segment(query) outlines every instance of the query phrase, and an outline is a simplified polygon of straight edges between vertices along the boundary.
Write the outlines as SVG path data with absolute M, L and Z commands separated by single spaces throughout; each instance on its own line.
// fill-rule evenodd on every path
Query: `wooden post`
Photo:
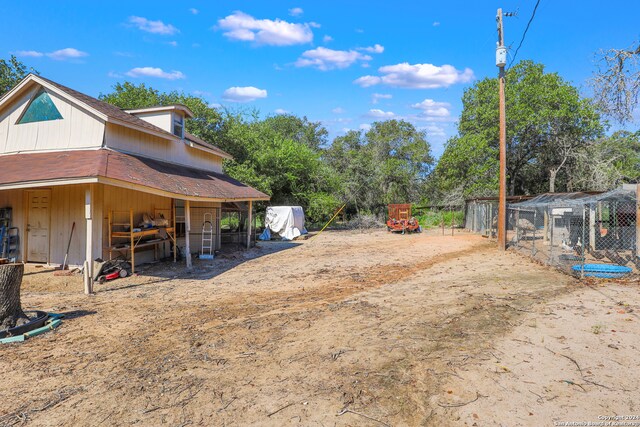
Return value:
M 453 237 L 454 233 L 454 213 L 452 209 L 450 210 L 451 216 L 451 234 Z
M 133 209 L 130 209 L 129 213 L 130 235 L 130 249 L 131 259 L 132 273 L 135 273 L 135 248 L 134 227 L 135 227 L 133 217 Z
M 590 240 L 589 245 L 592 250 L 596 250 L 596 203 L 592 202 L 589 207 L 589 238 Z
M 499 250 L 506 250 L 506 185 L 506 122 L 505 99 L 505 73 L 504 66 L 499 66 L 499 123 L 500 167 L 499 190 L 498 228 L 497 232 L 498 236 L 498 244 Z M 497 13 L 498 29 L 498 40 L 499 46 L 504 46 L 504 36 L 502 18 L 502 9 L 498 9 Z
M 252 200 L 248 201 L 248 219 L 247 240 L 247 249 L 250 249 L 251 245 L 251 241 L 252 221 Z
M 548 209 L 545 209 L 543 213 L 543 242 L 546 243 L 548 242 L 548 232 L 549 222 Z
M 93 294 L 93 222 L 92 215 L 93 193 L 93 186 L 91 185 L 85 190 L 85 208 L 86 230 L 86 250 L 84 266 L 84 290 L 85 294 Z
M 177 261 L 177 240 L 176 219 L 176 199 L 172 199 L 171 210 L 172 208 L 172 217 L 173 239 L 173 246 L 174 244 L 173 253 L 174 263 L 178 262 Z
M 191 251 L 190 246 L 190 239 L 191 221 L 190 204 L 190 200 L 185 200 L 185 250 L 186 265 L 187 269 L 191 269 L 192 267 Z

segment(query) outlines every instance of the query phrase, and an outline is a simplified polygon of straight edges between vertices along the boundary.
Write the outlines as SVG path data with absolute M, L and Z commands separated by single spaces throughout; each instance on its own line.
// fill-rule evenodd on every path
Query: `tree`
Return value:
M 20 289 L 24 266 L 21 264 L 10 264 L 8 265 L 0 265 L 0 330 L 8 329 L 26 322 L 29 320 L 22 310 L 20 302 Z M 0 59 L 0 97 L 9 91 L 31 72 L 38 73 L 34 70 L 29 68 L 12 55 L 9 60 Z
M 640 90 L 640 43 L 636 46 L 628 49 L 610 49 L 600 51 L 597 72 L 591 81 L 596 100 L 605 113 L 622 124 L 632 120 L 634 111 L 638 105 Z
M 292 133 L 293 126 L 275 126 L 271 117 L 261 121 L 255 112 L 251 115 L 227 112 L 224 116 L 217 140 L 219 146 L 232 154 L 235 159 L 225 162 L 225 170 L 229 175 L 270 195 L 272 204 L 302 205 L 312 223 L 320 221 L 330 215 L 339 204 L 334 195 L 338 186 L 336 173 L 322 160 L 320 151 L 311 147 L 305 142 L 295 139 L 292 135 L 304 133 L 304 128 Z M 288 124 L 303 124 L 304 120 L 287 120 Z
M 15 86 L 31 72 L 38 74 L 33 68 L 29 68 L 12 55 L 9 60 L 0 59 L 0 97 L 9 91 Z
M 421 200 L 426 179 L 434 161 L 424 131 L 418 131 L 412 124 L 402 120 L 390 120 L 382 122 L 375 122 L 368 132 L 352 131 L 335 139 L 331 147 L 326 149 L 323 157 L 340 176 L 342 199 L 350 202 L 352 208 L 359 212 L 381 213 L 386 204 L 391 203 L 417 202 Z
M 20 296 L 20 290 L 24 269 L 24 264 L 5 264 L 0 266 L 0 330 L 8 329 L 26 323 L 29 319 L 24 313 L 21 307 Z
M 619 131 L 607 137 L 600 138 L 588 144 L 576 157 L 576 163 L 569 186 L 569 190 L 573 191 L 589 189 L 599 191 L 605 191 L 617 187 L 626 182 L 638 182 L 640 178 L 640 131 L 633 133 L 625 131 Z
M 221 124 L 221 115 L 216 109 L 209 106 L 205 100 L 200 97 L 189 95 L 175 91 L 167 93 L 162 93 L 157 90 L 147 86 L 143 83 L 138 85 L 128 82 L 113 85 L 114 91 L 108 94 L 100 94 L 99 99 L 123 109 L 135 109 L 174 104 L 181 104 L 187 106 L 194 114 L 194 118 L 186 121 L 186 130 L 196 136 L 210 143 L 214 141 Z
M 320 122 L 311 122 L 305 117 L 301 118 L 291 114 L 281 114 L 266 118 L 264 124 L 283 137 L 288 138 L 303 144 L 315 150 L 327 144 L 328 136 L 328 130 L 324 128 Z
M 545 73 L 543 65 L 528 61 L 521 61 L 507 71 L 506 80 L 507 176 L 507 188 L 510 195 L 542 192 L 551 187 L 556 190 L 559 179 L 565 188 L 569 177 L 568 168 L 575 153 L 589 141 L 601 135 L 603 130 L 598 113 L 589 100 L 580 97 L 577 89 L 565 81 L 557 73 Z M 465 182 L 465 196 L 478 195 L 492 189 L 497 194 L 497 182 L 499 138 L 498 83 L 496 78 L 485 78 L 466 90 L 463 96 L 463 108 L 458 127 L 458 137 L 448 143 L 434 177 L 442 186 L 440 191 L 447 191 Z
M 469 134 L 469 135 L 453 137 L 446 143 L 444 153 L 440 158 L 433 174 L 430 178 L 430 192 L 433 199 L 442 201 L 451 193 L 460 193 L 465 197 L 473 196 L 478 197 L 491 196 L 497 193 L 499 172 L 497 159 L 499 155 L 498 148 L 490 145 L 488 140 L 477 134 Z

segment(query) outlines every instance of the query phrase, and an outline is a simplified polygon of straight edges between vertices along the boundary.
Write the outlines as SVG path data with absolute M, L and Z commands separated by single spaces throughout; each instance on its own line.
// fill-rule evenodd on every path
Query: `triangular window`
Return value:
M 46 92 L 41 88 L 35 95 L 30 102 L 18 122 L 19 124 L 43 121 L 58 120 L 63 118 L 51 99 L 47 92 Z

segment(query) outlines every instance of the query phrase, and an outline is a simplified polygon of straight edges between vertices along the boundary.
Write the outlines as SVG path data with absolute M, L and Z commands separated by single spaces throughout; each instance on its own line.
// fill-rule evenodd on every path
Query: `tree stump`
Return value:
M 20 291 L 22 279 L 24 271 L 24 264 L 5 264 L 0 266 L 0 330 L 3 330 L 19 326 L 29 321 L 29 319 L 22 310 L 20 298 Z

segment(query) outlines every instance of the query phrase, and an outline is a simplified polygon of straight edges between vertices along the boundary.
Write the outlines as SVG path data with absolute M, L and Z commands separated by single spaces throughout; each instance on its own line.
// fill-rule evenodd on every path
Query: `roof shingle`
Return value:
M 187 167 L 123 153 L 107 149 L 57 152 L 18 154 L 0 156 L 0 186 L 21 183 L 100 177 L 131 183 L 180 196 L 241 201 L 251 199 L 269 200 L 269 196 L 224 174 L 205 170 Z

